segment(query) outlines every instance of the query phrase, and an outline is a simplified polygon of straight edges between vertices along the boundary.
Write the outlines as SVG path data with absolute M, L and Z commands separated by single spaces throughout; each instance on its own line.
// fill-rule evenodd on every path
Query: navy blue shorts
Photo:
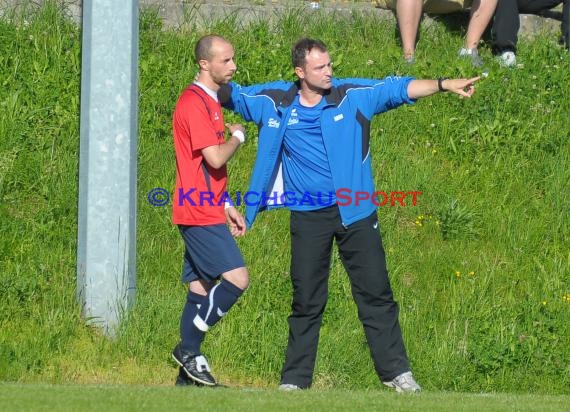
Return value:
M 182 282 L 185 283 L 200 279 L 211 282 L 219 278 L 222 273 L 245 266 L 244 260 L 238 247 L 226 224 L 216 224 L 218 225 L 198 226 L 189 226 L 179 225 L 180 232 L 184 240 L 185 246 L 184 260 L 182 272 Z

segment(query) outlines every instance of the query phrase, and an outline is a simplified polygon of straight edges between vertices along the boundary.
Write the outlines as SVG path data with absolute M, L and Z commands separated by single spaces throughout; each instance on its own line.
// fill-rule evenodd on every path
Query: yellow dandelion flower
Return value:
M 547 301 L 542 301 L 542 305 L 545 306 L 547 305 Z
M 459 271 L 455 271 L 455 275 L 456 277 L 460 277 L 461 276 L 461 272 Z
M 475 272 L 474 271 L 470 271 L 468 274 L 471 276 L 474 276 Z

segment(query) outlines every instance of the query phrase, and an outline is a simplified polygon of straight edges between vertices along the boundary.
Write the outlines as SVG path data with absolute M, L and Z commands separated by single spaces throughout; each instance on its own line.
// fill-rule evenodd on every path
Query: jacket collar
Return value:
M 286 108 L 290 106 L 293 102 L 300 89 L 300 85 L 298 81 L 295 81 L 289 89 L 282 95 L 281 99 L 278 103 L 277 101 L 277 106 L 281 108 Z
M 300 89 L 300 84 L 297 79 L 292 85 L 283 95 L 277 106 L 281 108 L 288 108 L 292 104 Z M 337 87 L 333 86 L 328 93 L 323 96 L 326 100 L 327 106 L 333 105 L 337 105 L 342 100 L 343 96 L 341 92 Z

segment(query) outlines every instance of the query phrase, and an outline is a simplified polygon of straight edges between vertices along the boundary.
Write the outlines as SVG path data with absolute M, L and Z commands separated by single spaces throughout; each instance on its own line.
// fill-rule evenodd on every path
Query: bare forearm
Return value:
M 408 96 L 413 99 L 417 99 L 429 96 L 438 92 L 438 80 L 412 80 L 408 85 Z
M 410 98 L 414 99 L 418 99 L 432 95 L 438 92 L 449 91 L 460 95 L 464 97 L 471 97 L 474 91 L 474 83 L 480 79 L 480 77 L 475 77 L 470 79 L 451 79 L 429 80 L 412 80 L 408 85 L 407 91 Z
M 225 165 L 238 149 L 240 145 L 240 141 L 237 137 L 233 136 L 226 141 L 222 144 L 208 147 L 202 149 L 202 154 L 208 165 L 216 169 L 218 169 Z

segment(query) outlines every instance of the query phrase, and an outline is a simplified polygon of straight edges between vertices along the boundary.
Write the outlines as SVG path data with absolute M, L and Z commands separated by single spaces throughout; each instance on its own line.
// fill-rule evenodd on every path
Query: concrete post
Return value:
M 78 230 L 77 298 L 87 322 L 101 327 L 106 335 L 114 336 L 121 321 L 134 300 L 136 287 L 136 191 L 138 83 L 137 75 L 138 57 L 138 0 L 85 0 L 83 4 L 80 142 Z

